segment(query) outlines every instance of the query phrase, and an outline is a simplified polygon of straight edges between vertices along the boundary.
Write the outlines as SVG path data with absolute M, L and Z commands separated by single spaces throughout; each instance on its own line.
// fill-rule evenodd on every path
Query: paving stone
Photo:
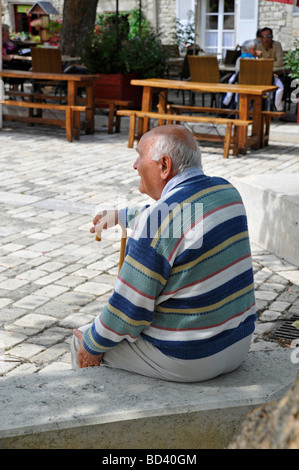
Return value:
M 44 351 L 40 352 L 32 357 L 32 362 L 33 360 L 35 364 L 40 365 L 47 364 L 57 360 L 59 357 L 63 355 L 68 348 L 66 344 L 60 343 L 59 343 L 52 346 L 46 348 Z
M 290 303 L 286 302 L 282 302 L 276 301 L 272 303 L 271 304 L 271 310 L 278 311 L 282 313 L 286 311 L 290 306 Z
M 11 290 L 19 289 L 21 287 L 27 284 L 28 282 L 29 281 L 13 278 L 15 279 L 8 279 L 2 282 L 0 282 L 0 289 Z
M 8 298 L 0 298 L 0 309 L 1 309 L 7 306 L 13 302 L 13 300 L 7 297 Z
M 75 311 L 79 310 L 79 306 L 71 304 L 72 303 L 68 304 L 67 303 L 60 301 L 55 300 L 57 299 L 51 299 L 46 303 L 36 309 L 35 310 L 36 313 L 43 315 L 48 315 L 58 319 L 62 319 L 64 318 Z
M 9 371 L 6 375 L 8 377 L 25 376 L 31 374 L 32 374 L 38 371 L 38 367 L 34 364 L 28 363 L 17 363 L 16 361 L 16 367 Z
M 13 323 L 17 326 L 27 328 L 32 328 L 36 329 L 40 331 L 56 323 L 57 322 L 56 318 L 55 318 L 51 316 L 41 315 L 34 313 L 30 313 L 18 319 Z
M 43 277 L 38 279 L 35 281 L 34 281 L 36 285 L 45 286 L 50 284 L 64 277 L 65 275 L 66 274 L 60 271 L 59 272 L 55 272 Z
M 89 295 L 85 293 L 79 292 L 67 292 L 59 296 L 57 300 L 61 302 L 65 302 L 66 303 L 74 306 L 74 310 L 77 305 L 79 305 L 80 306 L 90 302 L 96 297 L 93 295 Z
M 85 313 L 75 313 L 73 314 L 68 316 L 58 324 L 62 327 L 71 329 L 75 328 L 78 328 L 84 325 L 94 321 L 94 315 L 89 315 Z
M 22 342 L 27 339 L 27 336 L 20 334 L 11 333 L 7 331 L 0 331 L 0 352 L 2 352 L 2 354 L 7 350 Z
M 35 309 L 49 300 L 47 297 L 36 296 L 34 295 L 30 295 L 21 299 L 14 304 L 17 308 L 31 309 Z
M 18 359 L 23 358 L 24 360 L 28 360 L 39 353 L 43 350 L 44 350 L 44 347 L 34 344 L 30 343 L 26 343 L 24 342 L 10 349 L 9 352 L 8 358 L 16 358 Z
M 274 300 L 277 296 L 277 293 L 273 292 L 260 290 L 256 290 L 255 292 L 255 296 L 257 300 L 261 300 L 270 301 Z M 264 285 L 263 283 L 263 285 L 262 288 Z
M 14 307 L 10 308 L 1 308 L 0 313 L 0 322 L 7 323 L 15 321 L 18 318 L 25 315 L 27 311 L 23 309 L 18 309 Z M 0 304 L 1 306 L 1 302 Z
M 44 297 L 54 298 L 60 295 L 68 290 L 68 288 L 66 287 L 61 286 L 53 284 L 50 284 L 45 287 L 36 291 L 35 295 L 46 296 Z
M 74 289 L 75 292 L 82 292 L 91 294 L 96 295 L 102 295 L 106 293 L 111 290 L 111 286 L 107 284 L 92 282 L 86 282 L 83 284 L 81 284 Z
M 65 328 L 57 327 L 53 327 L 55 328 L 49 328 L 41 333 L 36 335 L 34 339 L 35 344 L 38 344 L 47 347 L 47 348 L 61 342 L 64 338 L 70 334 L 70 330 Z
M 265 310 L 258 319 L 262 322 L 273 322 L 281 318 L 282 314 L 281 312 L 272 310 Z

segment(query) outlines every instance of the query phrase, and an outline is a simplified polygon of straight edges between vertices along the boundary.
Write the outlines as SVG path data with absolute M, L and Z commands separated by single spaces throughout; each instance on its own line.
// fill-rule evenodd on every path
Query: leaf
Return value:
M 296 320 L 295 322 L 290 325 L 294 327 L 297 329 L 299 329 L 299 320 Z

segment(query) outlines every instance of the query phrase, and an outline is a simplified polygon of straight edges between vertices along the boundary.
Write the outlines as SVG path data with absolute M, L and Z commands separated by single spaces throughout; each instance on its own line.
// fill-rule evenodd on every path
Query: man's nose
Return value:
M 138 162 L 139 156 L 135 161 L 133 165 L 133 169 L 137 170 Z

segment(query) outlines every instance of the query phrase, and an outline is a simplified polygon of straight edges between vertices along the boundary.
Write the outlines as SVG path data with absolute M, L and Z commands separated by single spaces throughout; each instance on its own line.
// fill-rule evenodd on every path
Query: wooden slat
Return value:
M 165 121 L 180 121 L 198 123 L 226 124 L 232 120 L 228 118 L 213 117 L 211 116 L 198 116 L 180 115 L 163 113 L 147 112 L 140 111 L 136 110 L 120 110 L 116 113 L 122 116 L 126 115 L 129 116 L 133 113 L 138 117 L 144 118 L 164 120 Z M 253 122 L 250 120 L 247 121 L 238 119 L 234 119 L 233 124 L 237 126 L 247 126 Z

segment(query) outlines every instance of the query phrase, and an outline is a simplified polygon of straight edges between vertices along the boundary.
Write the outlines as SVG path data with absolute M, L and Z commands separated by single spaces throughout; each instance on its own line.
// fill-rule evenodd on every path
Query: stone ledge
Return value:
M 286 391 L 295 379 L 298 367 L 291 362 L 291 349 L 249 352 L 243 365 L 233 372 L 210 381 L 192 384 L 173 383 L 145 377 L 121 371 L 104 368 L 42 374 L 0 379 L 1 394 L 0 449 L 38 449 L 74 449 L 87 448 L 110 449 L 190 449 L 225 448 L 250 410 L 260 405 L 280 398 Z
M 230 178 L 230 182 L 239 190 L 247 212 L 249 232 L 251 241 L 293 264 L 299 268 L 299 253 L 298 249 L 299 229 L 299 174 L 278 173 L 280 174 L 271 174 L 251 175 L 243 177 L 234 177 Z

